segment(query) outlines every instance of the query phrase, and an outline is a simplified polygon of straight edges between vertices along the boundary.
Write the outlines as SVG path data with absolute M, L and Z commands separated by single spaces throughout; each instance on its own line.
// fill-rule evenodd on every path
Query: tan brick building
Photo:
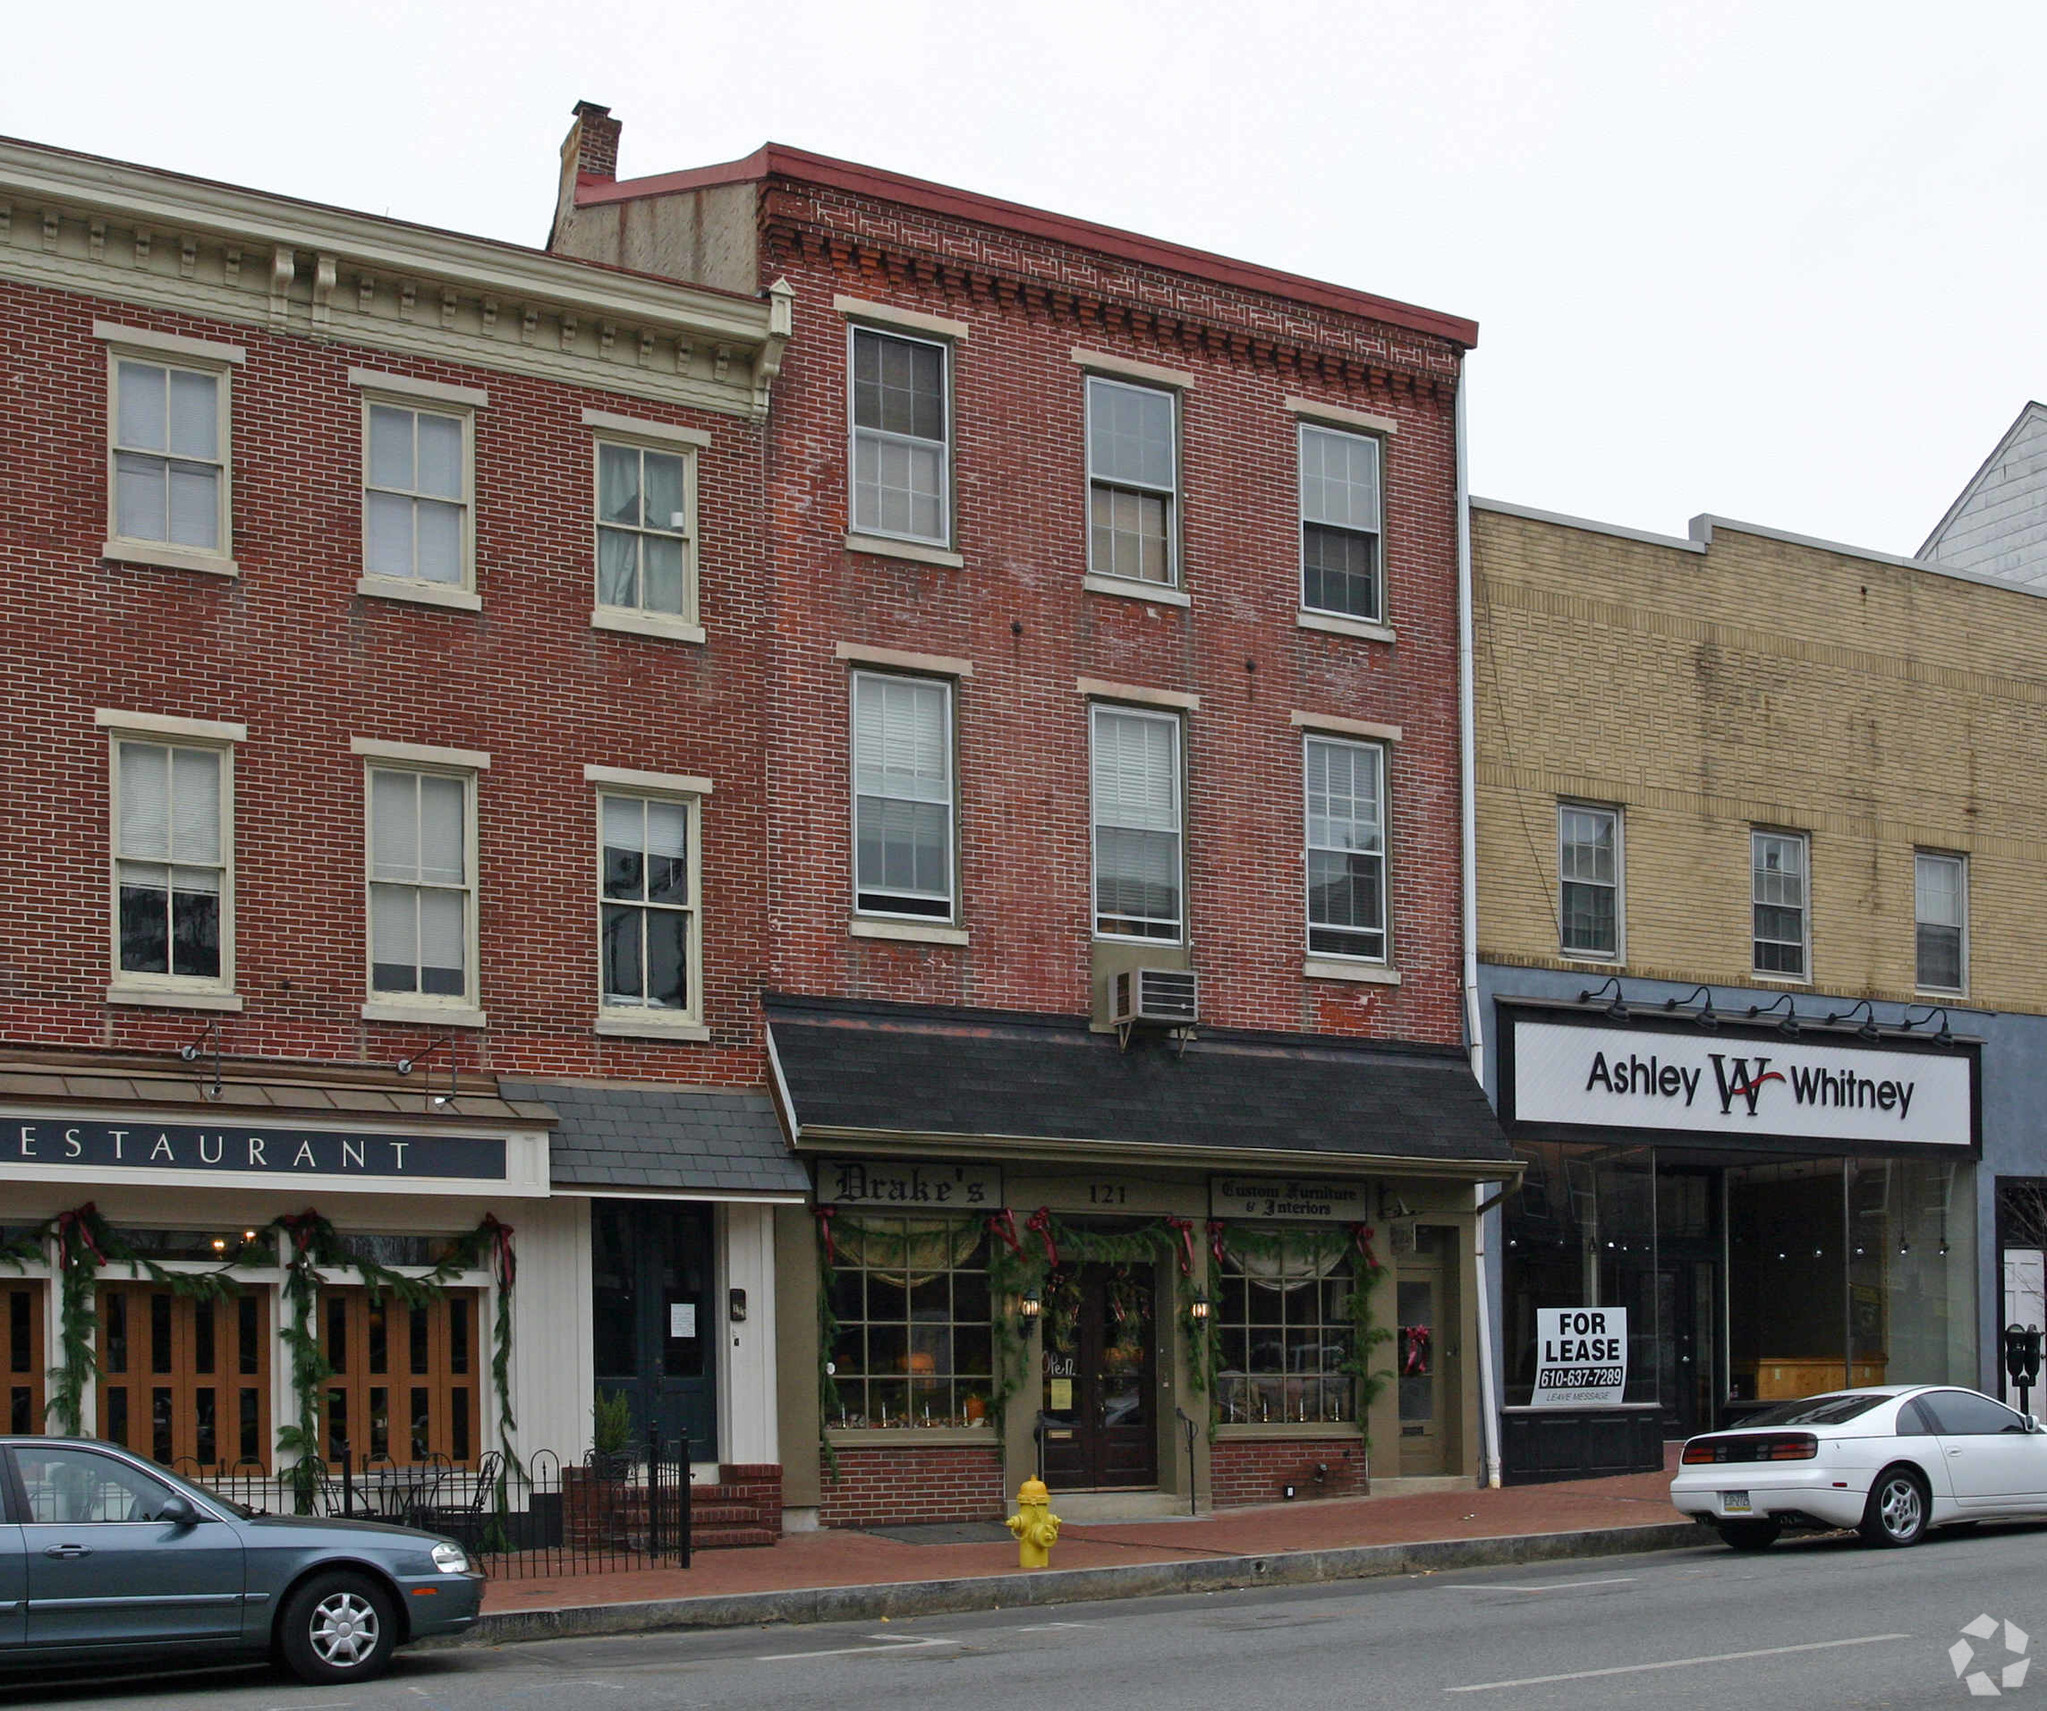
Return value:
M 1530 1174 L 1502 1219 L 1502 1349 L 1508 1478 L 1552 1477 L 1649 1454 L 1659 1436 L 1705 1429 L 1758 1403 L 1850 1382 L 1990 1382 L 2000 1301 L 1991 1216 L 1998 1173 L 2036 1174 L 2026 1122 L 2047 994 L 2040 977 L 2047 812 L 2031 782 L 2047 735 L 2047 613 L 2035 588 L 1706 516 L 1677 539 L 1481 501 L 1473 506 L 1479 980 L 1490 1087 Z M 1581 1411 L 1539 1399 L 1538 1310 L 1590 1305 L 1626 1308 L 1630 1349 L 1624 1408 Z

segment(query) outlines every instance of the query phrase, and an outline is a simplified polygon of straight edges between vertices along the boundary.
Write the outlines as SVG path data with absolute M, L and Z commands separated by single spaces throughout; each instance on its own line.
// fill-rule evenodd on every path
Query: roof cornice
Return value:
M 506 244 L 0 138 L 0 275 L 193 313 L 269 325 L 273 330 L 404 350 L 737 413 L 759 414 L 792 328 L 788 294 L 750 298 Z

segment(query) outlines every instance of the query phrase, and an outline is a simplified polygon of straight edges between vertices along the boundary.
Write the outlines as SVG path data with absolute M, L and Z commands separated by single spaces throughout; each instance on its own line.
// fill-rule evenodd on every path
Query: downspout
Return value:
M 1463 946 L 1461 1002 L 1472 1073 L 1484 1086 L 1484 1047 L 1477 967 L 1477 903 L 1475 837 L 1475 681 L 1474 602 L 1466 423 L 1466 355 L 1461 362 L 1455 402 L 1456 541 L 1457 545 L 1462 919 Z M 1474 1263 L 1483 1485 L 1493 1489 L 1500 1486 L 1499 1422 L 1486 1231 L 1491 1213 L 1480 1210 L 1474 1217 Z M 1474 1208 L 1483 1207 L 1491 1183 L 1474 1185 Z

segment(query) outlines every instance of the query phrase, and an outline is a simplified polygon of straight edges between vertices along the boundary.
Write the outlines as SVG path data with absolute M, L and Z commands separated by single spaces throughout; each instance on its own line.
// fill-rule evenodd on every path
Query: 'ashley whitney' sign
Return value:
M 506 1143 L 501 1139 L 128 1122 L 118 1124 L 11 1118 L 0 1121 L 0 1165 L 67 1170 L 122 1168 L 156 1171 L 250 1172 L 274 1176 L 363 1176 L 383 1178 L 461 1178 L 500 1181 L 506 1177 Z
M 1888 1051 L 1795 1043 L 1778 1036 L 1729 1037 L 1522 1022 L 1514 1028 L 1514 1115 L 1519 1121 L 1700 1131 L 1718 1134 L 1967 1145 L 1972 1141 L 1971 1062 L 1967 1054 Z

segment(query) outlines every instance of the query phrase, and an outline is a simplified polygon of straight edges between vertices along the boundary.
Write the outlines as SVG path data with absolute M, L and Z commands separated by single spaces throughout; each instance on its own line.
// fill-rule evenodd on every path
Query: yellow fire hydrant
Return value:
M 1061 1521 L 1050 1512 L 1048 1487 L 1040 1480 L 1032 1477 L 1020 1486 L 1017 1496 L 1019 1512 L 1008 1518 L 1007 1525 L 1020 1544 L 1020 1568 L 1027 1569 L 1049 1567 L 1049 1550 L 1057 1542 Z

